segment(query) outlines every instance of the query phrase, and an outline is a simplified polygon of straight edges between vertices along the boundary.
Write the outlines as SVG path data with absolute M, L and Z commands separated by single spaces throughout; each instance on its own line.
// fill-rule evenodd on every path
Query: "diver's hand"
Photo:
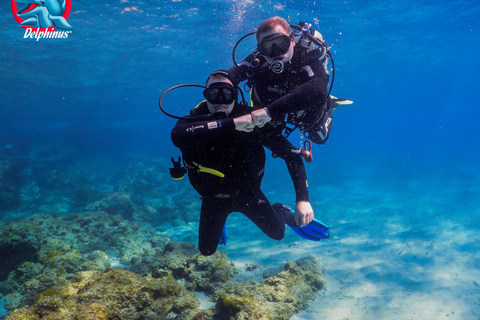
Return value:
M 235 129 L 239 131 L 250 132 L 252 132 L 255 126 L 253 122 L 252 117 L 250 114 L 249 114 L 239 117 L 233 119 L 235 125 Z
M 256 110 L 251 113 L 253 120 L 254 125 L 260 127 L 260 128 L 264 126 L 265 124 L 271 120 L 271 118 L 266 108 L 261 108 L 263 109 Z
M 296 222 L 299 227 L 303 227 L 310 223 L 313 220 L 314 216 L 313 209 L 309 201 L 300 201 L 296 203 L 295 212 L 295 218 Z

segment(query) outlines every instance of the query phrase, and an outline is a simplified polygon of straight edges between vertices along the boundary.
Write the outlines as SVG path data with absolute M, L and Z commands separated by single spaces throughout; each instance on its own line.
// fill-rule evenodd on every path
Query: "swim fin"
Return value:
M 225 224 L 222 231 L 218 244 L 221 245 L 226 245 L 227 241 L 226 224 Z
M 333 103 L 333 107 L 332 108 L 333 110 L 337 108 L 338 106 L 342 105 L 346 105 L 353 104 L 353 101 L 347 99 L 339 98 L 336 97 L 332 95 L 330 95 L 330 102 Z
M 292 230 L 302 237 L 309 240 L 315 241 L 319 241 L 323 239 L 329 238 L 330 234 L 329 227 L 318 219 L 314 219 L 306 226 L 301 228 L 295 225 L 296 223 L 295 218 L 295 211 L 290 207 L 286 205 L 280 203 L 276 203 L 272 206 L 275 211 L 279 210 L 284 213 L 285 217 L 286 223 Z
M 314 241 L 319 241 L 323 239 L 329 238 L 330 232 L 329 227 L 319 220 L 313 219 L 309 224 L 304 227 L 290 226 L 291 229 L 303 238 Z

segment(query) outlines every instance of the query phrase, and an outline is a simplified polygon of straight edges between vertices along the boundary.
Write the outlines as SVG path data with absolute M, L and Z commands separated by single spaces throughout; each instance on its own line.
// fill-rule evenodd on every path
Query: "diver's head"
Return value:
M 229 78 L 228 72 L 224 70 L 219 70 L 212 73 L 207 80 L 206 88 L 203 92 L 210 113 L 222 118 L 229 116 L 234 106 L 237 99 L 238 93 L 237 89 L 233 86 L 232 82 Z
M 277 17 L 273 17 L 260 23 L 256 33 L 257 41 L 257 50 L 266 60 L 273 72 L 278 73 L 283 72 L 284 65 L 289 62 L 292 58 L 295 44 L 295 40 L 288 24 L 283 18 Z

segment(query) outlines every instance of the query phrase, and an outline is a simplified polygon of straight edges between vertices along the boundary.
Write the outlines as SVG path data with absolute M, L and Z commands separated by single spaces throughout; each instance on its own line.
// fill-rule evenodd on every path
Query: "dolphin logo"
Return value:
M 19 24 L 22 26 L 29 26 L 39 28 L 45 28 L 54 27 L 61 30 L 72 30 L 73 28 L 66 20 L 63 16 L 66 5 L 66 0 L 13 0 L 22 6 L 18 6 L 17 15 L 24 20 Z

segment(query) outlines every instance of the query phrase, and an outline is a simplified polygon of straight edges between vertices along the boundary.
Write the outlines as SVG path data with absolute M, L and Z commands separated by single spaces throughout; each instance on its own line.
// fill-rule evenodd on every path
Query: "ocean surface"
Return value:
M 304 20 L 320 31 L 331 48 L 335 64 L 334 96 L 354 100 L 354 104 L 336 108 L 331 135 L 325 146 L 313 145 L 314 162 L 306 165 L 311 200 L 316 216 L 331 227 L 331 238 L 314 244 L 289 231 L 280 243 L 266 237 L 238 213 L 228 219 L 229 243 L 221 248 L 238 266 L 254 262 L 262 266 L 280 265 L 313 254 L 325 268 L 325 286 L 308 308 L 291 319 L 480 319 L 480 92 L 478 76 L 480 72 L 480 3 L 476 1 L 277 1 L 255 0 L 229 1 L 73 1 L 67 21 L 74 29 L 64 39 L 24 38 L 25 31 L 14 18 L 9 0 L 0 5 L 0 160 L 14 165 L 20 179 L 18 199 L 0 209 L 1 224 L 42 212 L 68 214 L 86 210 L 72 199 L 68 180 L 80 177 L 102 195 L 118 189 L 120 171 L 132 178 L 153 169 L 162 171 L 167 180 L 170 157 L 181 156 L 170 140 L 170 132 L 176 121 L 164 115 L 158 108 L 158 99 L 165 90 L 180 83 L 204 84 L 209 73 L 232 66 L 232 49 L 238 39 L 255 28 L 262 20 L 278 14 L 294 25 Z M 173 221 L 179 211 L 189 210 L 190 224 L 172 223 L 161 231 L 179 240 L 196 243 L 195 221 L 199 211 L 198 196 L 185 178 L 162 192 L 162 201 L 175 208 L 167 212 L 158 211 L 147 222 L 154 226 Z M 270 201 L 294 205 L 295 195 L 284 163 L 267 155 L 267 166 L 262 188 Z M 168 111 L 181 117 L 203 99 L 200 88 L 182 88 L 169 93 L 164 102 Z M 249 38 L 238 47 L 237 58 L 243 58 L 256 44 Z M 299 137 L 292 135 L 292 143 L 298 144 Z

